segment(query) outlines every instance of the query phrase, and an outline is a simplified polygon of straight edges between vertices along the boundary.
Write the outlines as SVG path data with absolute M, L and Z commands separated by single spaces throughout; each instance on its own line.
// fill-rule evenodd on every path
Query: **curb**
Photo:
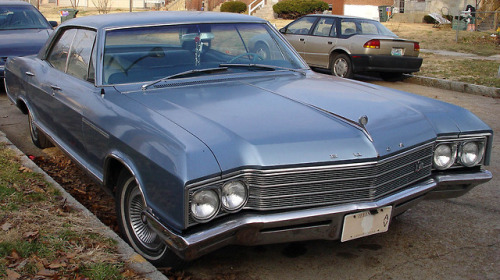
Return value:
M 169 280 L 166 276 L 158 271 L 156 267 L 151 264 L 145 259 L 137 253 L 122 239 L 112 230 L 101 222 L 97 217 L 74 198 L 63 188 L 24 154 L 10 141 L 2 131 L 0 131 L 0 143 L 5 143 L 7 148 L 13 151 L 20 159 L 22 165 L 30 169 L 34 172 L 42 174 L 45 180 L 56 188 L 61 194 L 61 195 L 71 207 L 84 214 L 89 220 L 95 231 L 103 235 L 116 241 L 117 249 L 120 255 L 120 259 L 125 262 L 128 267 L 133 270 L 141 276 L 150 279 Z
M 403 80 L 405 82 L 427 86 L 439 88 L 449 90 L 462 92 L 472 94 L 486 96 L 494 98 L 500 98 L 500 88 L 488 87 L 480 85 L 470 84 L 462 82 L 446 80 L 442 79 L 420 76 L 410 75 L 406 74 Z

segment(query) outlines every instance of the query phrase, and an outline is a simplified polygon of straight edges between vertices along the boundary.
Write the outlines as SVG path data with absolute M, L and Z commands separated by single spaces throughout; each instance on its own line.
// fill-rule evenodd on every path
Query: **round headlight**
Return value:
M 248 193 L 246 185 L 241 181 L 232 181 L 227 183 L 222 186 L 222 205 L 226 210 L 230 211 L 234 211 L 240 209 L 244 205 L 247 200 Z
M 477 142 L 465 142 L 461 147 L 460 157 L 460 161 L 463 165 L 467 167 L 471 167 L 478 164 L 481 161 L 482 157 L 482 152 Z
M 436 148 L 434 152 L 433 162 L 436 169 L 442 170 L 446 169 L 450 167 L 454 164 L 456 156 L 456 149 L 450 144 L 439 144 Z
M 207 220 L 215 216 L 219 208 L 220 203 L 218 194 L 213 190 L 200 190 L 193 194 L 191 205 L 191 212 L 194 217 L 199 220 Z

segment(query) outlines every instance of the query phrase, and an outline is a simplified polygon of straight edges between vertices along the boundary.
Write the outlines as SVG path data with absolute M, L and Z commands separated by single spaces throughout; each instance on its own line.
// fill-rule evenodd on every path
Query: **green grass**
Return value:
M 124 279 L 120 272 L 122 270 L 122 266 L 113 264 L 103 263 L 97 263 L 95 264 L 86 265 L 86 266 L 82 268 L 82 275 L 90 279 L 96 280 L 119 279 Z
M 495 61 L 486 60 L 466 59 L 455 58 L 451 59 L 448 57 L 437 56 L 432 54 L 423 54 L 424 62 L 421 68 L 420 72 L 414 73 L 417 75 L 464 82 L 478 85 L 482 85 L 490 87 L 496 87 L 500 88 L 500 78 L 497 77 L 498 71 L 500 64 Z

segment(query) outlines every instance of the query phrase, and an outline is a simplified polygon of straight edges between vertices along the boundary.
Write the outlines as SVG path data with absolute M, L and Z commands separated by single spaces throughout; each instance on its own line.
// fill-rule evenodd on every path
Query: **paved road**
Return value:
M 493 172 L 494 179 L 488 183 L 476 188 L 465 196 L 455 199 L 432 201 L 425 201 L 391 222 L 389 232 L 344 243 L 333 241 L 316 241 L 253 247 L 232 246 L 220 250 L 193 262 L 186 272 L 198 278 L 211 278 L 217 275 L 222 279 L 500 279 L 500 136 L 494 139 L 492 162 L 488 169 Z M 500 131 L 500 99 L 495 99 L 399 82 L 391 83 L 376 81 L 374 83 L 427 96 L 463 106 L 475 113 L 492 127 L 497 135 Z M 1 93 L 0 98 L 0 130 L 4 131 L 12 142 L 28 153 L 36 154 L 37 150 L 30 144 L 26 118 L 8 104 L 5 94 Z

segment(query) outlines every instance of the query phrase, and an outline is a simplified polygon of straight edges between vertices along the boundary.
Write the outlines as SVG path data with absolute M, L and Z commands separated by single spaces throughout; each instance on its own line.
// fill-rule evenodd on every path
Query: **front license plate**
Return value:
M 391 214 L 392 206 L 387 206 L 385 207 L 370 211 L 366 211 L 347 215 L 345 216 L 344 221 L 341 239 L 341 242 L 343 242 L 354 239 L 379 233 L 385 232 L 388 230 Z
M 392 48 L 391 53 L 392 56 L 403 56 L 404 54 L 404 49 L 402 48 Z

